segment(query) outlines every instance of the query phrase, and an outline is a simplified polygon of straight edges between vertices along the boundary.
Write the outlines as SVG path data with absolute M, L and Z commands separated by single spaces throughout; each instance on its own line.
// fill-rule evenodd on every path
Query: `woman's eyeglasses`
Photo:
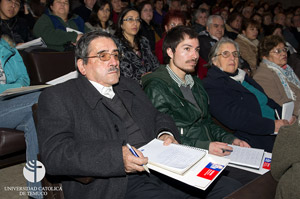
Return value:
M 229 56 L 232 54 L 234 58 L 238 58 L 240 55 L 238 51 L 228 52 L 230 51 L 224 51 L 221 53 L 214 56 L 220 56 L 221 55 L 225 58 L 231 57 Z
M 98 58 L 102 61 L 107 61 L 111 59 L 111 56 L 113 56 L 113 57 L 116 61 L 120 60 L 121 56 L 119 52 L 108 53 L 106 52 L 100 52 L 102 53 L 98 53 L 96 56 L 84 57 L 87 58 Z
M 280 54 L 282 52 L 286 53 L 288 50 L 286 47 L 285 48 L 279 49 L 279 48 L 269 52 L 272 52 L 270 53 Z
M 141 23 L 141 19 L 139 18 L 133 19 L 135 18 L 130 17 L 126 19 L 123 19 L 123 21 L 126 21 L 130 23 L 133 23 L 134 21 L 138 23 Z

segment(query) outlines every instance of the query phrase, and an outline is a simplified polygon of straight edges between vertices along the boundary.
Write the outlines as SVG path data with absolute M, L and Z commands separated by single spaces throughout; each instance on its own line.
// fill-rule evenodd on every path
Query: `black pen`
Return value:
M 228 152 L 233 152 L 233 150 L 223 149 L 222 147 L 222 151 L 223 153 Z

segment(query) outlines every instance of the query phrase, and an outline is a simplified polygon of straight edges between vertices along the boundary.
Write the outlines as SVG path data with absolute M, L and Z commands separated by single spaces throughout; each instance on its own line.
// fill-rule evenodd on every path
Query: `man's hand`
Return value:
M 146 165 L 148 162 L 148 158 L 145 158 L 142 153 L 138 150 L 136 148 L 132 147 L 138 155 L 140 157 L 135 157 L 129 150 L 126 146 L 122 146 L 123 160 L 126 174 L 127 173 L 141 172 L 144 171 L 144 167 L 141 165 Z
M 227 143 L 217 142 L 211 142 L 209 146 L 209 153 L 214 155 L 221 156 L 230 155 L 231 151 L 233 150 L 232 147 L 228 146 L 228 144 Z M 230 151 L 227 151 L 228 150 Z
M 295 123 L 294 122 L 298 119 L 294 116 L 293 115 L 289 121 L 289 125 L 290 123 L 291 125 Z
M 232 144 L 235 145 L 242 147 L 252 148 L 251 147 L 247 142 L 246 142 L 242 140 L 236 138 L 236 140 L 235 138 Z
M 162 140 L 163 141 L 165 142 L 162 144 L 166 146 L 172 143 L 177 144 L 179 143 L 176 141 L 174 137 L 168 134 L 162 134 L 158 139 Z

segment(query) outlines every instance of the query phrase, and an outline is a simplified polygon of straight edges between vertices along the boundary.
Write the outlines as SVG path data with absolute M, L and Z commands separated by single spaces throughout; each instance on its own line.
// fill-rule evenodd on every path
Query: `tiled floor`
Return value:
M 16 188 L 14 189 L 21 187 L 26 187 L 26 181 L 23 175 L 23 168 L 26 164 L 24 163 L 1 169 L 0 170 L 0 198 L 3 199 L 28 199 L 28 196 L 24 196 L 20 195 L 20 191 L 12 190 L 10 189 Z

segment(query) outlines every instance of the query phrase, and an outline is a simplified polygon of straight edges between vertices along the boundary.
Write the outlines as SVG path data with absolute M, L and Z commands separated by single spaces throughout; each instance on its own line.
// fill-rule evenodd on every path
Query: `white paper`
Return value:
M 67 27 L 66 30 L 68 32 L 76 32 L 78 34 L 83 34 L 83 33 L 77 30 Z
M 21 50 L 32 46 L 36 46 L 47 47 L 47 46 L 44 41 L 43 41 L 41 37 L 38 38 L 33 40 L 20 45 L 16 46 L 16 49 Z
M 184 173 L 187 170 L 206 155 L 206 150 L 197 149 L 182 145 L 172 144 L 165 146 L 163 145 L 163 141 L 156 139 L 154 139 L 146 145 L 140 148 L 140 149 L 144 156 L 148 158 L 149 163 L 156 165 L 177 173 L 180 174 Z
M 47 87 L 52 86 L 50 85 L 34 85 L 36 86 L 31 86 L 16 88 L 8 89 L 1 93 L 0 96 L 0 100 L 4 100 L 4 99 L 13 97 L 30 93 L 41 90 Z
M 233 145 L 228 145 L 231 146 L 233 149 L 233 153 L 232 151 L 230 155 L 223 157 L 230 159 L 230 163 L 253 168 L 258 169 L 259 169 L 263 158 L 264 152 L 265 151 L 261 149 L 251 148 L 241 147 Z
M 255 169 L 247 167 L 241 166 L 234 164 L 229 163 L 228 166 L 244 170 L 255 173 L 262 175 L 266 173 L 271 170 L 263 168 L 264 161 L 267 159 L 271 159 L 272 157 L 272 153 L 264 152 L 263 161 L 261 161 L 261 164 L 259 169 Z
M 281 118 L 289 121 L 291 118 L 293 114 L 294 108 L 294 103 L 292 100 L 291 102 L 285 103 L 283 104 L 282 109 L 282 116 Z
M 79 74 L 78 73 L 77 71 L 72 71 L 74 72 L 71 72 L 67 74 L 57 78 L 50 81 L 46 82 L 46 84 L 55 85 L 61 83 L 62 83 L 68 80 L 77 78 Z

